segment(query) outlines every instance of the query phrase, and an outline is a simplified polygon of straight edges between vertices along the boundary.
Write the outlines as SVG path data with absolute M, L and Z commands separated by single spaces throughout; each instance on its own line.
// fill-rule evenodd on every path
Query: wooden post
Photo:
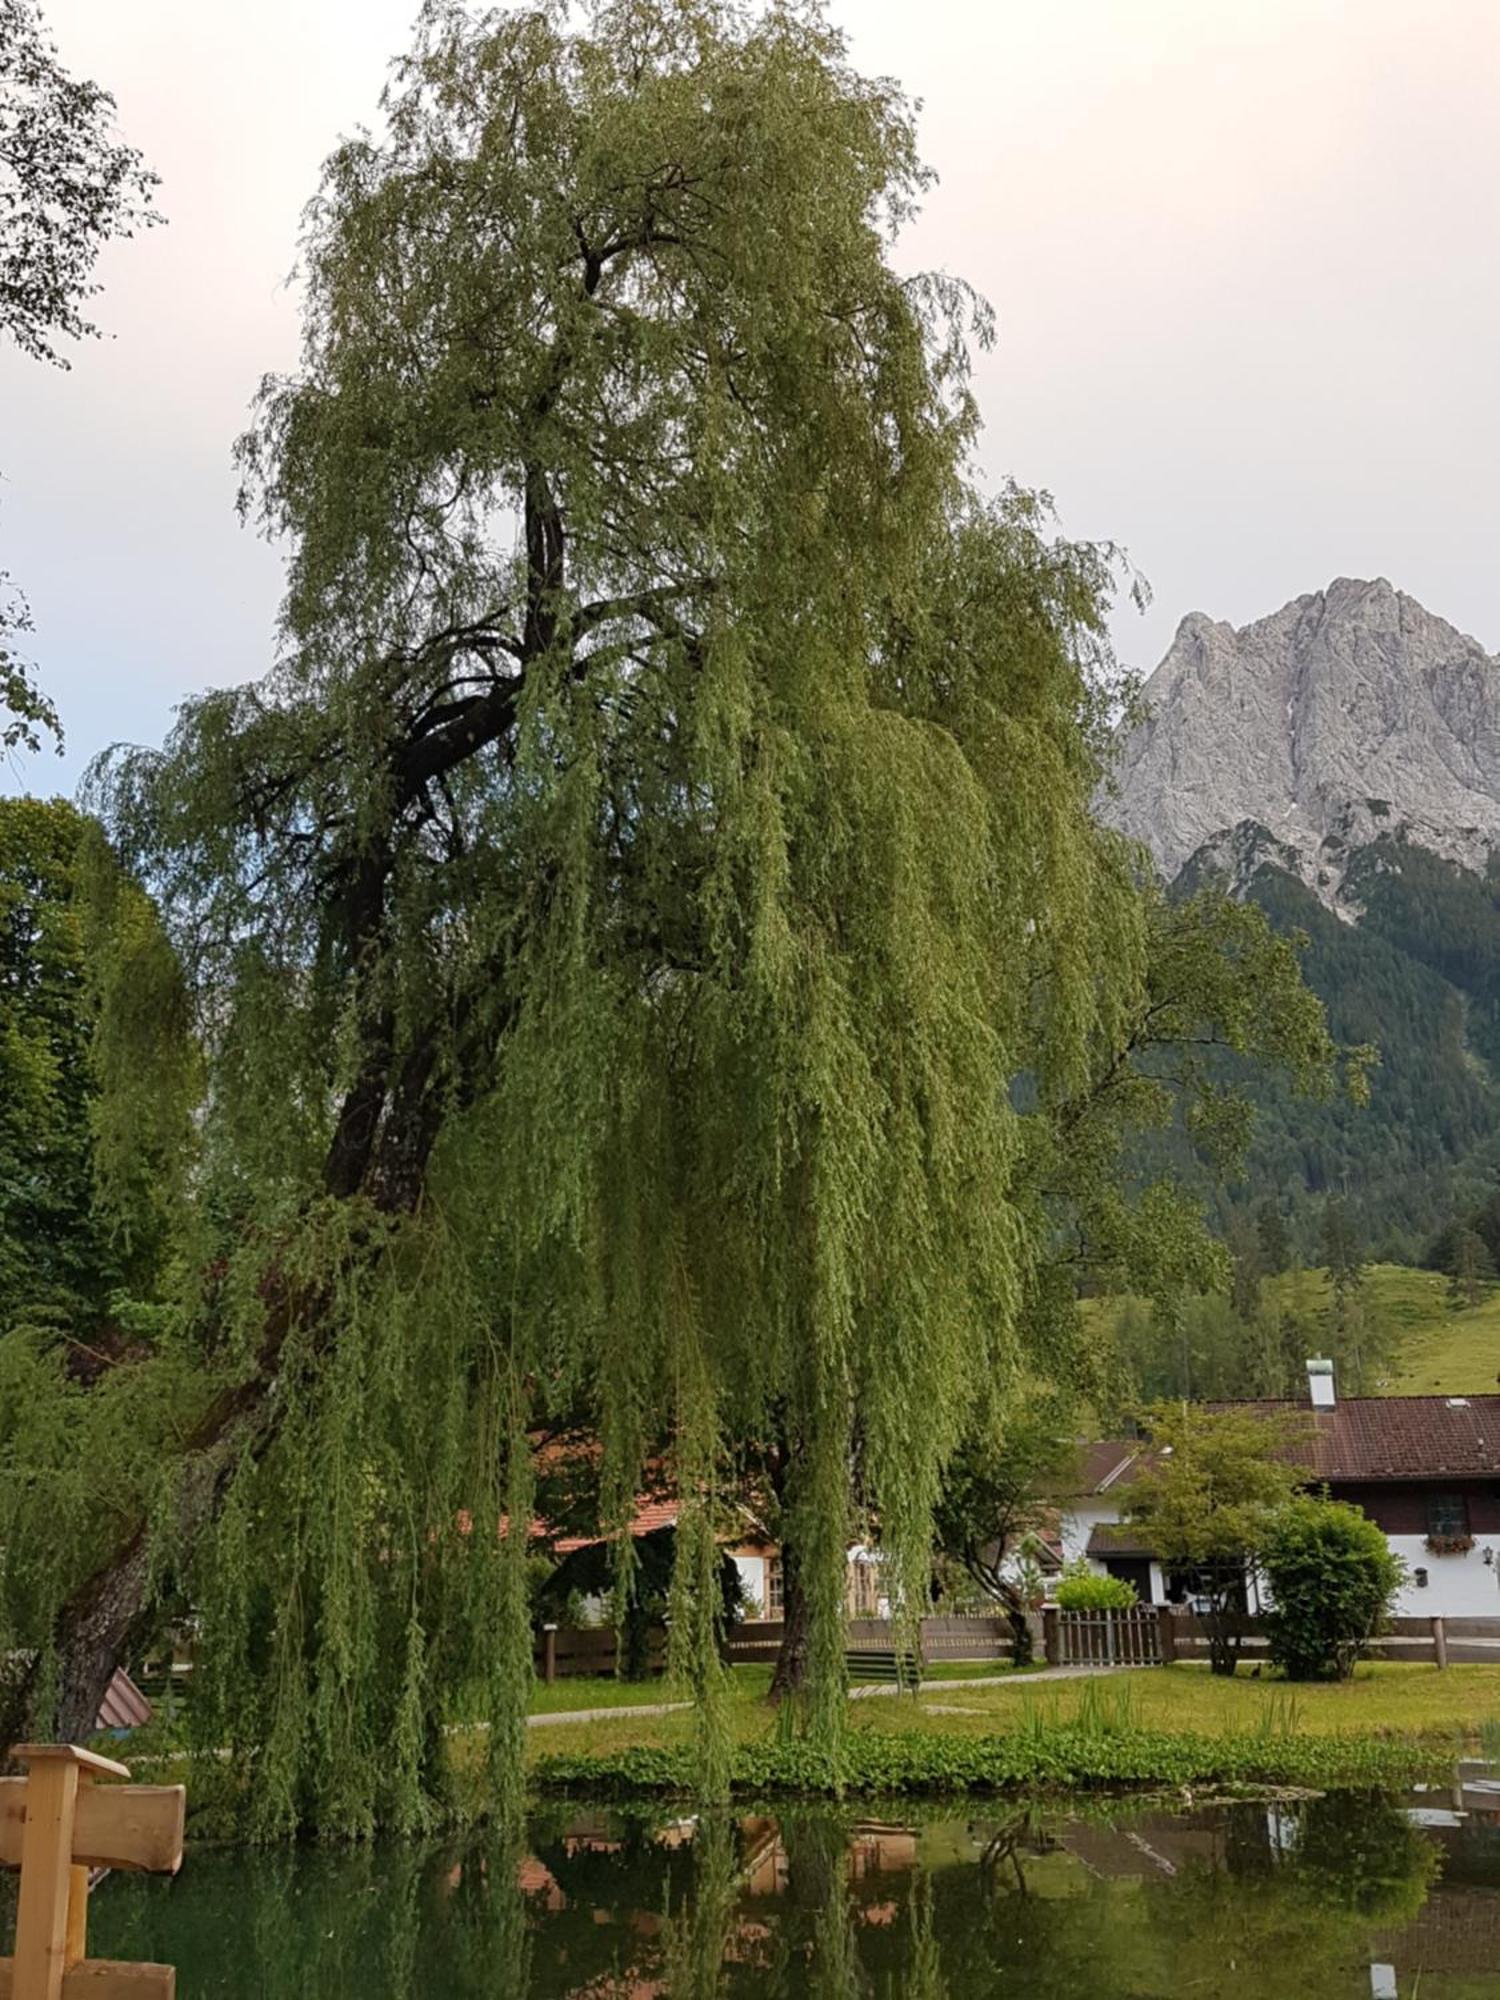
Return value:
M 60 2000 L 70 1929 L 71 1856 L 79 1777 L 79 1765 L 67 1757 L 31 1757 L 18 1753 L 29 1766 L 14 1958 L 16 1992 L 30 2000 Z
M 1174 1610 L 1170 1604 L 1163 1604 L 1157 1608 L 1159 1648 L 1163 1665 L 1175 1663 L 1177 1656 L 1177 1631 Z
M 1044 1658 L 1048 1666 L 1057 1666 L 1060 1662 L 1060 1633 L 1058 1608 L 1054 1605 L 1044 1605 L 1042 1613 L 1044 1637 Z
M 1431 1618 L 1432 1637 L 1436 1664 L 1440 1670 L 1447 1668 L 1447 1644 L 1444 1618 L 1439 1615 Z
M 556 1681 L 557 1627 L 556 1623 L 548 1623 L 543 1625 L 543 1665 L 542 1678 L 545 1684 L 551 1685 Z
M 26 1769 L 26 1777 L 0 1778 L 0 1865 L 21 1868 L 14 1957 L 0 1959 L 0 2000 L 125 2000 L 171 2000 L 176 1980 L 172 1967 L 93 1961 L 86 1958 L 87 1902 L 90 1866 L 137 1868 L 174 1872 L 181 1860 L 185 1797 L 182 1786 L 93 1786 L 96 1774 L 128 1778 L 127 1768 L 83 1749 L 65 1745 L 18 1746 L 12 1754 Z

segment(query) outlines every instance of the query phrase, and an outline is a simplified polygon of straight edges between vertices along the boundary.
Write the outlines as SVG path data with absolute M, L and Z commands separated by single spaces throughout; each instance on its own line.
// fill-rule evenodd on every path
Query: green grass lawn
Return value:
M 1268 1673 L 1254 1679 L 1245 1667 L 1232 1679 L 1214 1677 L 1205 1665 L 1186 1663 L 1097 1679 L 959 1690 L 932 1690 L 902 1707 L 922 1709 L 929 1701 L 962 1707 L 968 1714 L 931 1717 L 946 1731 L 1002 1730 L 1016 1726 L 1029 1709 L 1061 1722 L 1075 1719 L 1084 1705 L 1108 1696 L 1128 1703 L 1133 1723 L 1143 1728 L 1209 1734 L 1267 1728 L 1311 1735 L 1478 1735 L 1485 1725 L 1500 1722 L 1500 1665 L 1456 1666 L 1440 1671 L 1432 1665 L 1379 1662 L 1360 1666 L 1351 1682 L 1330 1685 L 1289 1683 Z
M 1102 1718 L 1112 1726 L 1190 1736 L 1258 1734 L 1387 1738 L 1474 1739 L 1500 1723 L 1500 1666 L 1453 1666 L 1444 1671 L 1422 1664 L 1367 1663 L 1350 1682 L 1337 1685 L 1295 1685 L 1244 1669 L 1231 1680 L 1213 1677 L 1204 1665 L 1184 1663 L 1122 1674 L 1028 1685 L 1029 1675 L 1017 1675 L 1010 1685 L 964 1687 L 962 1680 L 927 1681 L 921 1695 L 857 1700 L 849 1705 L 850 1726 L 858 1732 L 966 1737 L 1005 1735 L 1037 1726 Z M 692 1742 L 694 1721 L 690 1712 L 662 1716 L 606 1718 L 574 1726 L 558 1725 L 531 1732 L 527 1749 L 531 1761 L 555 1754 L 611 1756 L 633 1748 L 667 1748 Z M 765 1700 L 766 1669 L 734 1669 L 730 1715 L 734 1740 L 748 1744 L 770 1736 L 777 1726 L 776 1714 Z
M 579 1676 L 535 1685 L 529 1708 L 533 1715 L 566 1713 L 570 1711 L 648 1705 L 682 1701 L 682 1691 L 663 1678 L 634 1682 L 619 1681 L 611 1676 Z M 1021 1679 L 1043 1667 L 1041 1661 L 1026 1669 L 1015 1670 L 1006 1659 L 991 1659 L 975 1661 L 948 1661 L 931 1664 L 924 1669 L 924 1684 L 943 1684 L 1004 1675 Z M 732 1697 L 736 1702 L 761 1700 L 768 1692 L 772 1668 L 762 1665 L 742 1665 L 730 1669 Z
M 1007 1659 L 992 1658 L 978 1661 L 947 1661 L 930 1663 L 923 1667 L 923 1684 L 993 1677 L 999 1675 L 1021 1679 L 1044 1668 L 1045 1662 L 1038 1660 L 1026 1668 L 1016 1669 Z

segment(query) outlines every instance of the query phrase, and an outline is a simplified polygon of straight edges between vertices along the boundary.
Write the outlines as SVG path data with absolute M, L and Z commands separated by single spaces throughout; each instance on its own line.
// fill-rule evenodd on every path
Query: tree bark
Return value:
M 84 1744 L 97 1728 L 99 1712 L 108 1686 L 136 1631 L 147 1592 L 148 1549 L 145 1529 L 141 1526 L 113 1562 L 96 1573 L 68 1604 L 64 1631 L 60 1631 L 61 1675 L 55 1727 L 59 1741 Z
M 810 1607 L 802 1581 L 794 1547 L 789 1542 L 782 1545 L 783 1585 L 783 1634 L 768 1697 L 774 1704 L 801 1693 L 807 1688 L 809 1667 Z

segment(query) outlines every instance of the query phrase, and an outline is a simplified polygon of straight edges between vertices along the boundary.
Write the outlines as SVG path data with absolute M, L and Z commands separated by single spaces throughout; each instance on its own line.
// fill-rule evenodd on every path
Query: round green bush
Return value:
M 1067 1566 L 1057 1588 L 1056 1603 L 1061 1610 L 1127 1609 L 1137 1605 L 1138 1599 L 1135 1590 L 1124 1580 L 1090 1570 L 1081 1561 Z
M 1273 1518 L 1260 1552 L 1260 1566 L 1274 1601 L 1268 1622 L 1269 1655 L 1290 1679 L 1337 1680 L 1348 1678 L 1371 1638 L 1383 1625 L 1405 1574 L 1404 1565 L 1391 1552 L 1380 1529 L 1356 1507 L 1323 1499 L 1301 1498 L 1284 1505 Z

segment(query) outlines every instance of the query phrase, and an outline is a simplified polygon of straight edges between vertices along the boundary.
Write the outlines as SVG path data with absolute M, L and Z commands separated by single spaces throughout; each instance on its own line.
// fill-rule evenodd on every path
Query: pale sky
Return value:
M 978 368 L 986 469 L 1052 490 L 1068 533 L 1122 542 L 1156 593 L 1144 619 L 1122 607 L 1115 634 L 1126 663 L 1149 670 L 1190 609 L 1244 623 L 1341 574 L 1384 575 L 1500 652 L 1500 256 L 1500 0 L 833 0 L 863 68 L 896 75 L 922 103 L 922 143 L 942 179 L 899 256 L 967 276 L 996 306 L 1001 339 Z M 0 562 L 28 592 L 39 628 L 32 648 L 69 731 L 68 752 L 0 769 L 0 788 L 70 790 L 91 755 L 113 739 L 159 742 L 183 694 L 256 675 L 270 662 L 281 561 L 236 520 L 230 450 L 260 375 L 295 361 L 298 305 L 288 286 L 300 211 L 335 136 L 373 118 L 387 60 L 405 45 L 417 0 L 46 0 L 66 63 L 115 91 L 122 130 L 160 172 L 167 227 L 105 252 L 96 315 L 113 337 L 78 350 L 69 374 L 0 355 Z

